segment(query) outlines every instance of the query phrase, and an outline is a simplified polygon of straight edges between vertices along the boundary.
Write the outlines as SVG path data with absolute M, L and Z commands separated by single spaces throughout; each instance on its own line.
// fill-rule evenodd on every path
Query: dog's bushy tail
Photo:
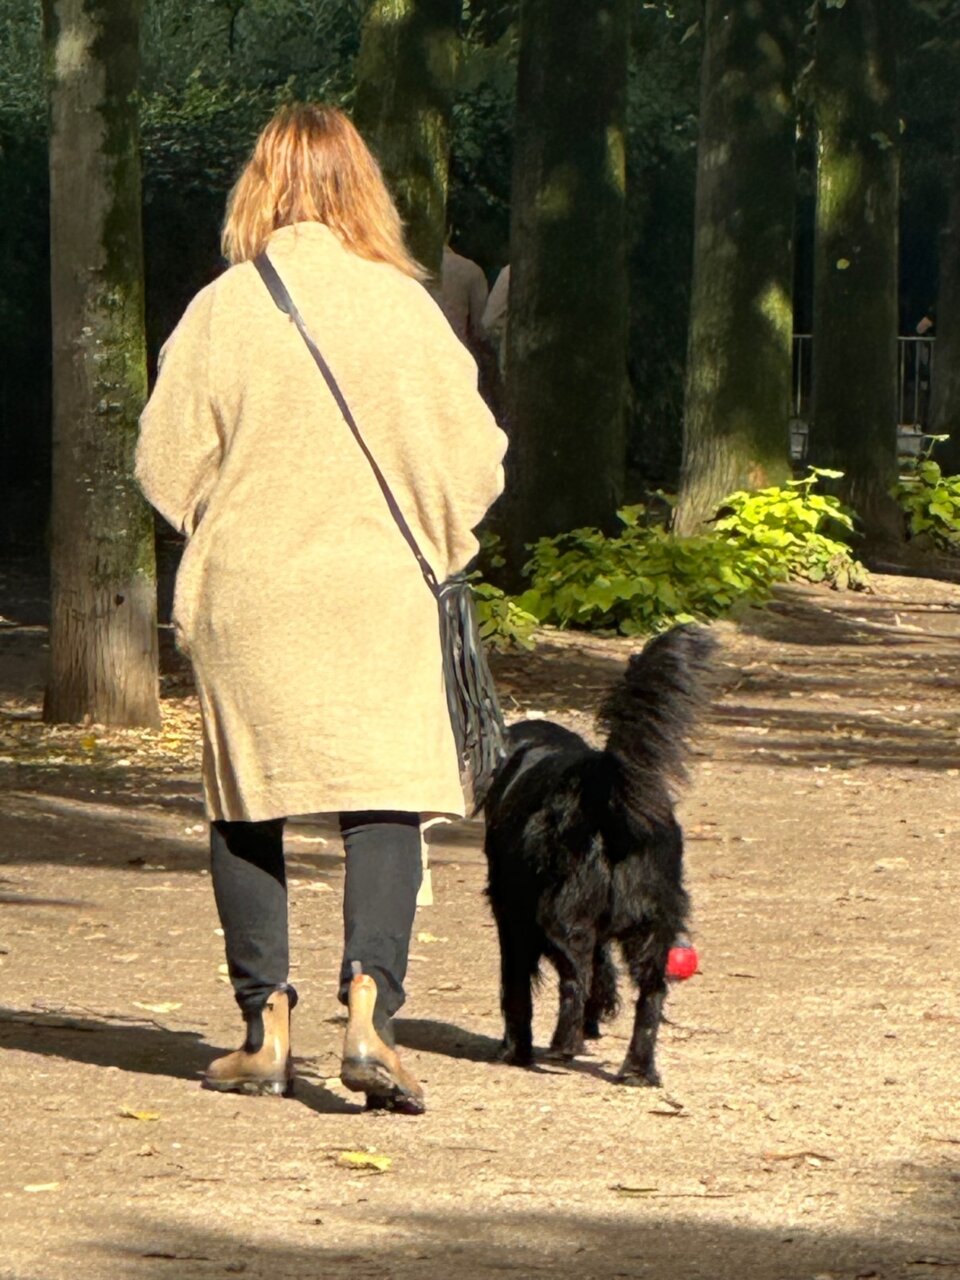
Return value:
M 607 732 L 606 751 L 616 762 L 629 798 L 642 796 L 643 808 L 650 818 L 666 819 L 670 810 L 671 793 L 686 780 L 686 761 L 689 738 L 705 699 L 706 680 L 717 643 L 704 628 L 686 623 L 661 634 L 648 642 L 642 651 L 631 656 L 626 671 L 601 704 L 597 723 Z

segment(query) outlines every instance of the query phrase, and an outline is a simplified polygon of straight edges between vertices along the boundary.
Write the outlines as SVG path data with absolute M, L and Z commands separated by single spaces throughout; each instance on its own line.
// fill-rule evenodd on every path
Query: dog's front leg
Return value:
M 665 973 L 667 944 L 652 946 L 650 939 L 626 938 L 621 940 L 623 954 L 631 975 L 638 988 L 632 1037 L 626 1057 L 617 1077 L 617 1082 L 629 1086 L 659 1086 L 661 1082 L 655 1063 L 655 1050 L 666 990 Z

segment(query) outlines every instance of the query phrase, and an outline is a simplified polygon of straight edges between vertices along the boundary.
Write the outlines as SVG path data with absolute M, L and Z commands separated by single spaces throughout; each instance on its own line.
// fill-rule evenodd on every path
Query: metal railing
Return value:
M 935 338 L 923 336 L 898 336 L 898 384 L 897 393 L 899 450 L 901 454 L 917 454 L 929 423 L 931 382 L 933 373 Z M 812 334 L 795 334 L 793 338 L 793 375 L 791 405 L 791 453 L 796 461 L 805 458 L 812 384 Z

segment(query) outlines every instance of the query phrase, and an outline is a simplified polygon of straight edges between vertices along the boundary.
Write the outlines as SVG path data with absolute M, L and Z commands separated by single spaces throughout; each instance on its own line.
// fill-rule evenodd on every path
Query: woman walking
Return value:
M 297 997 L 289 985 L 283 819 L 299 813 L 337 812 L 345 845 L 344 947 L 339 996 L 349 1009 L 341 1078 L 375 1106 L 422 1112 L 423 1092 L 396 1055 L 389 1023 L 400 1005 L 420 874 L 419 814 L 464 812 L 458 762 L 444 693 L 436 602 L 397 526 L 371 469 L 295 326 L 272 299 L 253 261 L 265 251 L 329 365 L 369 448 L 438 580 L 466 566 L 478 547 L 473 531 L 502 489 L 506 441 L 476 391 L 476 366 L 421 283 L 424 274 L 405 247 L 399 218 L 372 156 L 345 115 L 329 107 L 284 107 L 264 130 L 229 199 L 222 243 L 231 268 L 194 298 L 162 353 L 158 381 L 141 420 L 136 472 L 147 498 L 188 540 L 177 578 L 173 617 L 179 645 L 192 659 L 203 717 L 203 787 L 211 829 L 212 877 L 231 979 L 247 1028 L 242 1048 L 211 1063 L 205 1084 L 223 1090 L 286 1092 L 290 1084 L 289 1016 Z

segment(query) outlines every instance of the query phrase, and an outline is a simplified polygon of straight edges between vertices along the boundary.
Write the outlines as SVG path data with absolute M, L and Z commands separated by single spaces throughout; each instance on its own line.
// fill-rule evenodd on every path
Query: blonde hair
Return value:
M 345 247 L 365 259 L 390 263 L 415 279 L 424 280 L 428 273 L 413 257 L 405 245 L 402 223 L 377 163 L 352 123 L 339 109 L 319 104 L 295 104 L 282 107 L 259 135 L 251 157 L 229 195 L 222 235 L 222 250 L 231 265 L 253 259 L 264 249 L 273 230 L 302 221 L 321 222 L 334 232 Z

